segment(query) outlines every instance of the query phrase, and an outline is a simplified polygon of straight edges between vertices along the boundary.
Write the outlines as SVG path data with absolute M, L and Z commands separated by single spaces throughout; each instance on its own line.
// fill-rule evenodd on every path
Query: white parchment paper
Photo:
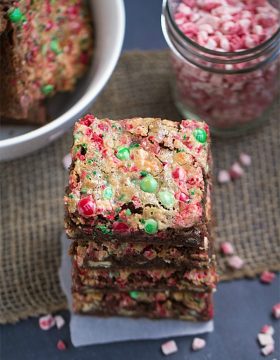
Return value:
M 151 320 L 143 318 L 139 319 L 116 317 L 105 318 L 90 316 L 80 316 L 71 312 L 70 328 L 70 332 L 72 343 L 75 347 L 94 344 L 98 344 L 115 342 L 132 340 L 149 339 L 154 339 L 204 333 L 213 331 L 213 321 L 192 323 L 192 322 L 176 320 Z M 71 262 L 68 254 L 68 250 L 70 243 L 64 234 L 61 236 L 62 252 L 62 257 L 61 266 L 59 272 L 59 276 L 62 288 L 68 300 L 69 309 L 71 309 Z

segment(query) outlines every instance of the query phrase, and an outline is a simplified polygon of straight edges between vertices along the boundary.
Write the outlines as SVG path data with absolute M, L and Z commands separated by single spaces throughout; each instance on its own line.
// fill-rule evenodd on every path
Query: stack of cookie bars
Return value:
M 189 120 L 178 122 L 153 118 L 137 118 L 115 121 L 107 119 L 100 120 L 91 115 L 87 115 L 75 124 L 71 166 L 68 185 L 65 196 L 66 217 L 65 222 L 67 235 L 71 239 L 70 254 L 72 258 L 72 290 L 74 312 L 102 316 L 124 316 L 158 318 L 175 318 L 194 321 L 209 320 L 213 317 L 212 295 L 217 279 L 213 249 L 213 242 L 210 234 L 211 216 L 210 189 L 211 189 L 210 166 L 211 161 L 209 131 L 206 123 Z

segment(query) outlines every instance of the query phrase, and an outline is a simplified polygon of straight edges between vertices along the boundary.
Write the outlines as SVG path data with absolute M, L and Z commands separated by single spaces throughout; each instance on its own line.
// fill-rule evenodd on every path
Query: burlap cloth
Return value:
M 60 263 L 60 235 L 63 228 L 63 193 L 67 178 L 67 174 L 62 165 L 62 157 L 69 152 L 71 141 L 71 131 L 68 134 L 49 146 L 27 157 L 0 165 L 1 187 L 0 288 L 0 323 L 13 322 L 25 317 L 53 311 L 66 307 L 66 300 L 59 286 L 58 271 Z M 229 167 L 242 150 L 252 156 L 253 165 L 246 171 L 246 175 L 235 182 L 221 186 L 215 183 L 213 196 L 215 213 L 217 221 L 216 234 L 217 247 L 224 240 L 234 242 L 237 254 L 245 260 L 245 267 L 239 271 L 230 271 L 223 257 L 218 257 L 219 271 L 223 280 L 253 276 L 266 269 L 280 271 L 280 126 L 275 107 L 268 122 L 262 128 L 248 136 L 230 140 L 213 139 L 214 174 L 220 169 Z M 123 55 L 109 83 L 91 110 L 99 117 L 121 118 L 125 117 L 142 116 L 162 117 L 172 119 L 181 119 L 172 102 L 169 82 L 170 72 L 167 51 L 159 52 L 131 52 Z

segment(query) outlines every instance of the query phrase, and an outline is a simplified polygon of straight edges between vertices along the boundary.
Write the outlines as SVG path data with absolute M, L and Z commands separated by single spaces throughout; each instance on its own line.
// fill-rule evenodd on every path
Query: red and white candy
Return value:
M 242 153 L 241 153 L 239 157 L 240 162 L 242 165 L 247 167 L 251 165 L 252 161 L 250 156 L 248 154 Z
M 163 354 L 166 355 L 166 356 L 177 352 L 178 350 L 176 343 L 174 340 L 171 340 L 161 345 L 161 349 Z
M 57 343 L 57 349 L 61 351 L 62 351 L 66 350 L 67 347 L 65 342 L 63 340 L 59 340 Z
M 206 341 L 204 339 L 197 337 L 193 339 L 192 346 L 192 350 L 194 351 L 198 351 L 202 349 L 206 346 Z
M 233 255 L 234 253 L 234 249 L 233 245 L 229 242 L 222 242 L 220 246 L 220 248 L 221 252 L 225 255 Z
M 274 339 L 273 339 L 271 334 L 265 333 L 267 334 L 261 333 L 259 334 L 258 335 L 258 340 L 261 346 L 264 346 L 274 344 Z
M 272 313 L 273 315 L 276 319 L 280 319 L 280 303 L 278 303 L 274 305 L 272 309 Z
M 269 284 L 274 280 L 276 276 L 275 273 L 267 271 L 265 271 L 261 274 L 260 279 L 260 281 L 264 283 Z
M 277 78 L 278 68 L 277 59 L 266 66 L 251 72 L 240 74 L 215 74 L 196 67 L 173 54 L 173 66 L 176 74 L 178 100 L 188 109 L 196 110 L 201 117 L 208 121 L 211 126 L 218 128 L 229 128 L 249 123 L 261 116 L 266 108 L 272 103 L 278 92 Z M 279 11 L 271 5 L 269 0 L 263 0 L 261 5 L 256 1 L 236 0 L 193 1 L 182 0 L 176 10 L 174 17 L 178 27 L 186 36 L 203 47 L 220 52 L 235 52 L 254 48 L 270 38 L 277 31 L 279 24 Z M 244 62 L 221 65 L 227 70 L 240 70 L 248 65 Z M 241 163 L 245 166 L 250 166 L 250 160 L 248 156 L 242 156 Z
M 274 344 L 268 344 L 270 345 L 266 345 L 263 349 L 262 347 L 261 353 L 265 356 L 267 356 L 273 353 L 274 351 Z
M 238 179 L 239 178 L 243 176 L 244 172 L 243 168 L 242 168 L 238 162 L 235 162 L 231 167 L 229 173 L 232 180 Z
M 264 334 L 267 334 L 274 335 L 274 328 L 270 325 L 265 325 L 261 328 L 260 332 Z
M 57 315 L 53 318 L 55 319 L 56 326 L 59 330 L 60 329 L 65 325 L 65 321 L 63 317 L 61 315 Z
M 229 172 L 226 170 L 220 170 L 218 173 L 218 181 L 221 185 L 222 184 L 230 182 L 231 178 Z
M 236 256 L 232 256 L 227 259 L 228 265 L 233 269 L 237 270 L 241 269 L 244 265 L 244 260 L 239 257 L 240 256 L 234 255 Z
M 41 330 L 48 330 L 55 326 L 55 321 L 54 317 L 50 314 L 48 314 L 39 318 L 39 326 Z
M 63 158 L 62 162 L 65 169 L 66 170 L 68 170 L 70 166 L 72 161 L 72 157 L 70 153 L 66 155 Z

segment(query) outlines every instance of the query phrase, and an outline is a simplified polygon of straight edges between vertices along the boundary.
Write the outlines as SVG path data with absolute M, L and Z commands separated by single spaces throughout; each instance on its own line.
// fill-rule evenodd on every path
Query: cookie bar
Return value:
M 176 245 L 137 243 L 130 243 L 124 242 L 120 243 L 115 241 L 83 241 L 75 240 L 71 245 L 69 253 L 80 268 L 98 268 L 102 267 L 106 268 L 131 267 L 137 267 L 144 266 L 145 268 L 150 267 L 200 268 L 207 268 L 213 259 L 212 250 L 206 242 L 202 247 L 191 249 L 183 245 Z
M 46 110 L 43 100 L 59 91 L 69 91 L 73 89 L 78 78 L 84 73 L 91 58 L 92 46 L 92 28 L 90 16 L 87 8 L 82 0 L 62 0 L 58 1 L 40 0 L 29 1 L 19 0 L 14 1 L 2 0 L 0 4 L 0 91 L 1 95 L 0 108 L 0 118 L 12 121 L 23 121 L 42 125 L 46 120 Z
M 92 115 L 87 115 L 74 125 L 74 142 L 71 153 L 72 157 L 68 186 L 65 195 L 65 228 L 71 243 L 69 253 L 72 258 L 72 281 L 73 307 L 76 312 L 101 316 L 125 316 L 159 318 L 178 318 L 188 320 L 209 320 L 212 316 L 212 293 L 216 286 L 217 278 L 211 233 L 211 203 L 210 199 L 211 183 L 210 163 L 211 164 L 209 131 L 206 124 L 190 120 L 178 122 L 153 118 L 135 118 L 116 121 L 107 119 L 100 120 Z
M 137 241 L 147 242 L 151 241 L 187 243 L 189 238 L 192 244 L 195 235 L 198 243 L 202 243 L 209 232 L 208 227 L 210 220 L 210 203 L 208 197 L 210 178 L 209 164 L 210 160 L 209 143 L 209 132 L 207 124 L 189 120 L 178 122 L 153 118 L 138 118 L 115 121 L 105 119 L 99 120 L 92 115 L 87 115 L 74 126 L 74 144 L 72 150 L 73 163 L 70 171 L 68 191 L 65 196 L 66 218 L 66 230 L 69 238 L 78 239 L 83 232 L 83 238 L 88 240 L 111 239 L 130 242 Z
M 212 293 L 206 293 L 161 291 L 153 292 L 138 291 L 124 292 L 107 292 L 95 290 L 85 293 L 73 292 L 73 305 L 74 311 L 83 314 L 88 314 L 100 316 L 121 316 L 159 318 L 174 318 L 192 321 L 203 321 L 210 320 L 213 316 Z
M 207 270 L 201 269 L 194 269 L 190 270 L 180 269 L 170 269 L 162 268 L 150 269 L 140 268 L 136 269 L 128 268 L 121 268 L 114 270 L 105 268 L 101 269 L 88 269 L 81 268 L 74 264 L 72 276 L 73 282 L 73 289 L 78 291 L 92 288 L 97 289 L 120 290 L 124 291 L 135 290 L 151 290 L 155 289 L 160 290 L 164 290 L 168 289 L 173 290 L 186 290 L 184 289 L 200 292 L 212 291 L 216 287 L 217 277 L 214 265 L 212 263 Z

